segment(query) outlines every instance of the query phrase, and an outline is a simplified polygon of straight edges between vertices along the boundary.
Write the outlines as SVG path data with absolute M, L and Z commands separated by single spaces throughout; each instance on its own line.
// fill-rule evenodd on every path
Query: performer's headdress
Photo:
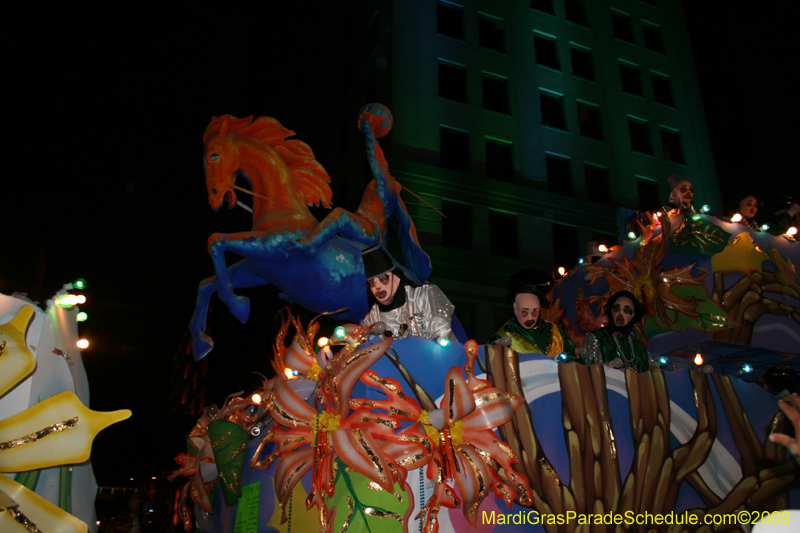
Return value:
M 383 249 L 380 245 L 377 245 L 362 251 L 362 259 L 367 279 L 371 279 L 382 275 L 395 269 L 396 265 L 392 261 L 389 255 Z

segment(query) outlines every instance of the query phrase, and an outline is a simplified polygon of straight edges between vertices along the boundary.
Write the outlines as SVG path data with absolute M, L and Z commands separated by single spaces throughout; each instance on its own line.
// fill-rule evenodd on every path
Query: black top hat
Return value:
M 647 308 L 640 302 L 637 299 L 630 291 L 622 290 L 612 295 L 607 302 L 604 307 L 606 315 L 611 319 L 613 310 L 614 303 L 621 297 L 627 297 L 633 302 L 634 310 L 634 314 L 630 323 L 631 324 L 636 324 L 646 316 L 648 312 Z
M 397 268 L 389 256 L 380 245 L 377 245 L 362 251 L 362 260 L 364 264 L 365 273 L 368 280 L 372 278 L 380 276 Z
M 508 294 L 505 299 L 505 303 L 509 304 L 513 304 L 517 295 L 530 293 L 536 295 L 539 299 L 542 308 L 548 308 L 549 304 L 546 295 L 553 282 L 552 277 L 545 272 L 535 269 L 525 269 L 512 274 L 508 281 Z

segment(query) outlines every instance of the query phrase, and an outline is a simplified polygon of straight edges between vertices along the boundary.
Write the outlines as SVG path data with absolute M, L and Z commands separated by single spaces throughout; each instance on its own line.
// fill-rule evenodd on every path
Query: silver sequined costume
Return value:
M 380 311 L 379 306 L 375 303 L 360 325 L 367 326 L 382 320 L 386 325 L 387 330 L 391 330 L 396 340 L 411 336 L 416 336 L 431 339 L 442 337 L 454 339 L 451 324 L 454 306 L 440 289 L 435 285 L 428 284 L 417 287 L 406 286 L 406 304 L 387 312 Z

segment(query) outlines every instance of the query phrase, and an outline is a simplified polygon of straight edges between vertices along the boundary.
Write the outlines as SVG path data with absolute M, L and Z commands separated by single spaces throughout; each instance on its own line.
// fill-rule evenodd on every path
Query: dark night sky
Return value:
M 86 311 L 91 317 L 80 329 L 93 343 L 84 353 L 92 390 L 92 409 L 132 408 L 135 417 L 99 435 L 94 448 L 96 474 L 101 485 L 119 483 L 134 474 L 157 475 L 181 450 L 181 436 L 194 422 L 169 416 L 165 405 L 171 358 L 185 334 L 198 281 L 212 273 L 205 242 L 210 233 L 249 229 L 248 218 L 242 210 L 214 214 L 208 207 L 202 169 L 201 136 L 212 114 L 275 116 L 322 155 L 326 140 L 313 130 L 327 111 L 346 104 L 330 100 L 324 87 L 334 81 L 319 75 L 335 61 L 359 69 L 363 58 L 342 57 L 341 51 L 363 2 L 297 2 L 262 2 L 259 7 L 213 9 L 159 7 L 157 13 L 137 7 L 84 11 L 71 7 L 6 23 L 13 28 L 5 59 L 6 127 L 2 188 L 4 201 L 0 238 L 4 250 L 0 268 L 0 293 L 26 292 L 42 303 L 64 283 L 81 276 L 88 280 Z M 767 1 L 759 9 L 686 1 L 687 16 L 724 200 L 732 203 L 745 188 L 760 181 L 795 183 L 797 113 L 791 83 L 800 48 L 798 8 Z M 255 292 L 250 324 L 242 326 L 220 313 L 213 324 L 217 346 L 212 355 L 231 377 L 239 370 L 236 357 L 260 358 L 261 354 L 239 354 L 253 338 L 262 342 L 274 333 L 272 317 L 257 315 L 274 292 Z M 342 125 L 342 134 L 356 138 L 356 108 L 332 113 L 353 117 Z M 248 369 L 229 393 L 256 384 Z M 353 141 L 349 149 L 363 152 L 363 145 Z

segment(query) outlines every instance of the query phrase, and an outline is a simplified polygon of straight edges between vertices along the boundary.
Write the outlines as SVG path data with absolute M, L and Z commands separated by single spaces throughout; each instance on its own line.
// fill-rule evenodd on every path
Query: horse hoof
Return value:
M 199 361 L 202 359 L 213 349 L 214 345 L 213 340 L 203 333 L 201 336 L 194 340 L 192 344 L 192 348 L 193 354 L 195 361 Z
M 234 317 L 242 323 L 246 323 L 249 317 L 250 309 L 250 302 L 248 297 L 240 296 L 236 298 L 234 305 L 230 309 Z
M 376 138 L 382 138 L 390 132 L 392 127 L 393 119 L 391 112 L 386 106 L 378 103 L 372 103 L 363 107 L 359 114 L 358 122 L 360 131 L 364 132 L 363 127 L 364 122 L 368 122 L 372 131 Z

